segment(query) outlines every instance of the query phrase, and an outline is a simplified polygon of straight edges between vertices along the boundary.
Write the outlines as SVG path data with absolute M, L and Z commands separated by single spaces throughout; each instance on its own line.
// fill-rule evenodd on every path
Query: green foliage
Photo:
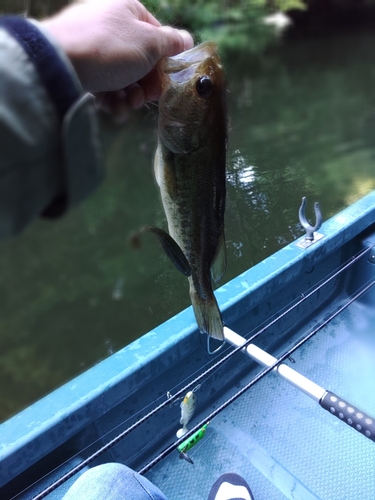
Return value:
M 300 10 L 304 10 L 307 8 L 306 3 L 302 0 L 274 0 L 272 3 L 275 10 L 283 11 L 296 10 L 296 9 Z M 269 3 L 271 2 L 266 2 Z
M 188 2 L 185 0 L 145 0 L 143 2 L 148 9 L 160 18 L 168 22 L 182 24 L 191 27 L 206 27 L 216 23 L 229 23 L 243 21 L 241 22 L 259 20 L 265 15 L 273 12 L 282 11 L 284 12 L 293 9 L 305 9 L 306 7 L 304 0 L 204 0 L 192 0 Z
M 275 32 L 274 28 L 264 24 L 263 19 L 266 15 L 279 11 L 285 11 L 291 9 L 302 9 L 306 7 L 304 0 L 192 0 L 188 2 L 184 0 L 144 0 L 144 5 L 164 23 L 187 28 L 194 33 L 197 43 L 208 39 L 216 41 L 220 46 L 221 50 L 236 48 L 243 49 L 251 53 L 260 53 L 274 38 Z

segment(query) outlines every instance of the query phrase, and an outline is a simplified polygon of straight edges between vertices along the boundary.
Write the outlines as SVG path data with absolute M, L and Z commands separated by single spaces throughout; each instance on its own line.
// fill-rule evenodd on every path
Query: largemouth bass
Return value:
M 189 277 L 191 301 L 200 331 L 220 340 L 224 339 L 222 319 L 213 291 L 211 278 L 216 282 L 223 277 L 226 267 L 226 252 L 224 230 L 224 219 L 226 188 L 227 116 L 226 103 L 226 83 L 223 69 L 214 44 L 207 42 L 176 56 L 163 59 L 160 65 L 163 89 L 159 102 L 158 147 L 155 158 L 155 173 L 167 219 L 170 238 L 155 228 L 164 248 L 179 270 Z

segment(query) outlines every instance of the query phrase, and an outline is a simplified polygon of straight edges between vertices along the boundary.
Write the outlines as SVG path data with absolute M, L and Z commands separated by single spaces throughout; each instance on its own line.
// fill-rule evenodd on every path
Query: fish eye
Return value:
M 203 76 L 197 80 L 195 85 L 198 95 L 202 97 L 207 98 L 212 94 L 214 88 L 212 80 L 207 76 Z

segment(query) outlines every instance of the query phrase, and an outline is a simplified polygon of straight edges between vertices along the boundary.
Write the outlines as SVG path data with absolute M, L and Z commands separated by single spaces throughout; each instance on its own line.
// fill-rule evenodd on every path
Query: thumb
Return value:
M 178 54 L 193 47 L 194 43 L 193 39 L 190 33 L 184 30 L 180 30 L 167 26 L 163 26 L 156 28 L 159 32 L 160 38 L 159 37 L 160 43 L 159 47 L 160 51 L 160 58 L 167 56 L 173 56 Z

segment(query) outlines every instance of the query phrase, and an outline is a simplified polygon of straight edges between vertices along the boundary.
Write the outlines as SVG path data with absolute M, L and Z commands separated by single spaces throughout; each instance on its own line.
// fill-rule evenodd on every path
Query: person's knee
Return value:
M 119 463 L 107 463 L 92 468 L 83 473 L 70 488 L 63 498 L 63 500 L 80 500 L 84 498 L 86 500 L 124 500 L 125 498 L 131 500 L 166 500 L 166 498 L 158 488 L 145 478 L 126 466 Z

